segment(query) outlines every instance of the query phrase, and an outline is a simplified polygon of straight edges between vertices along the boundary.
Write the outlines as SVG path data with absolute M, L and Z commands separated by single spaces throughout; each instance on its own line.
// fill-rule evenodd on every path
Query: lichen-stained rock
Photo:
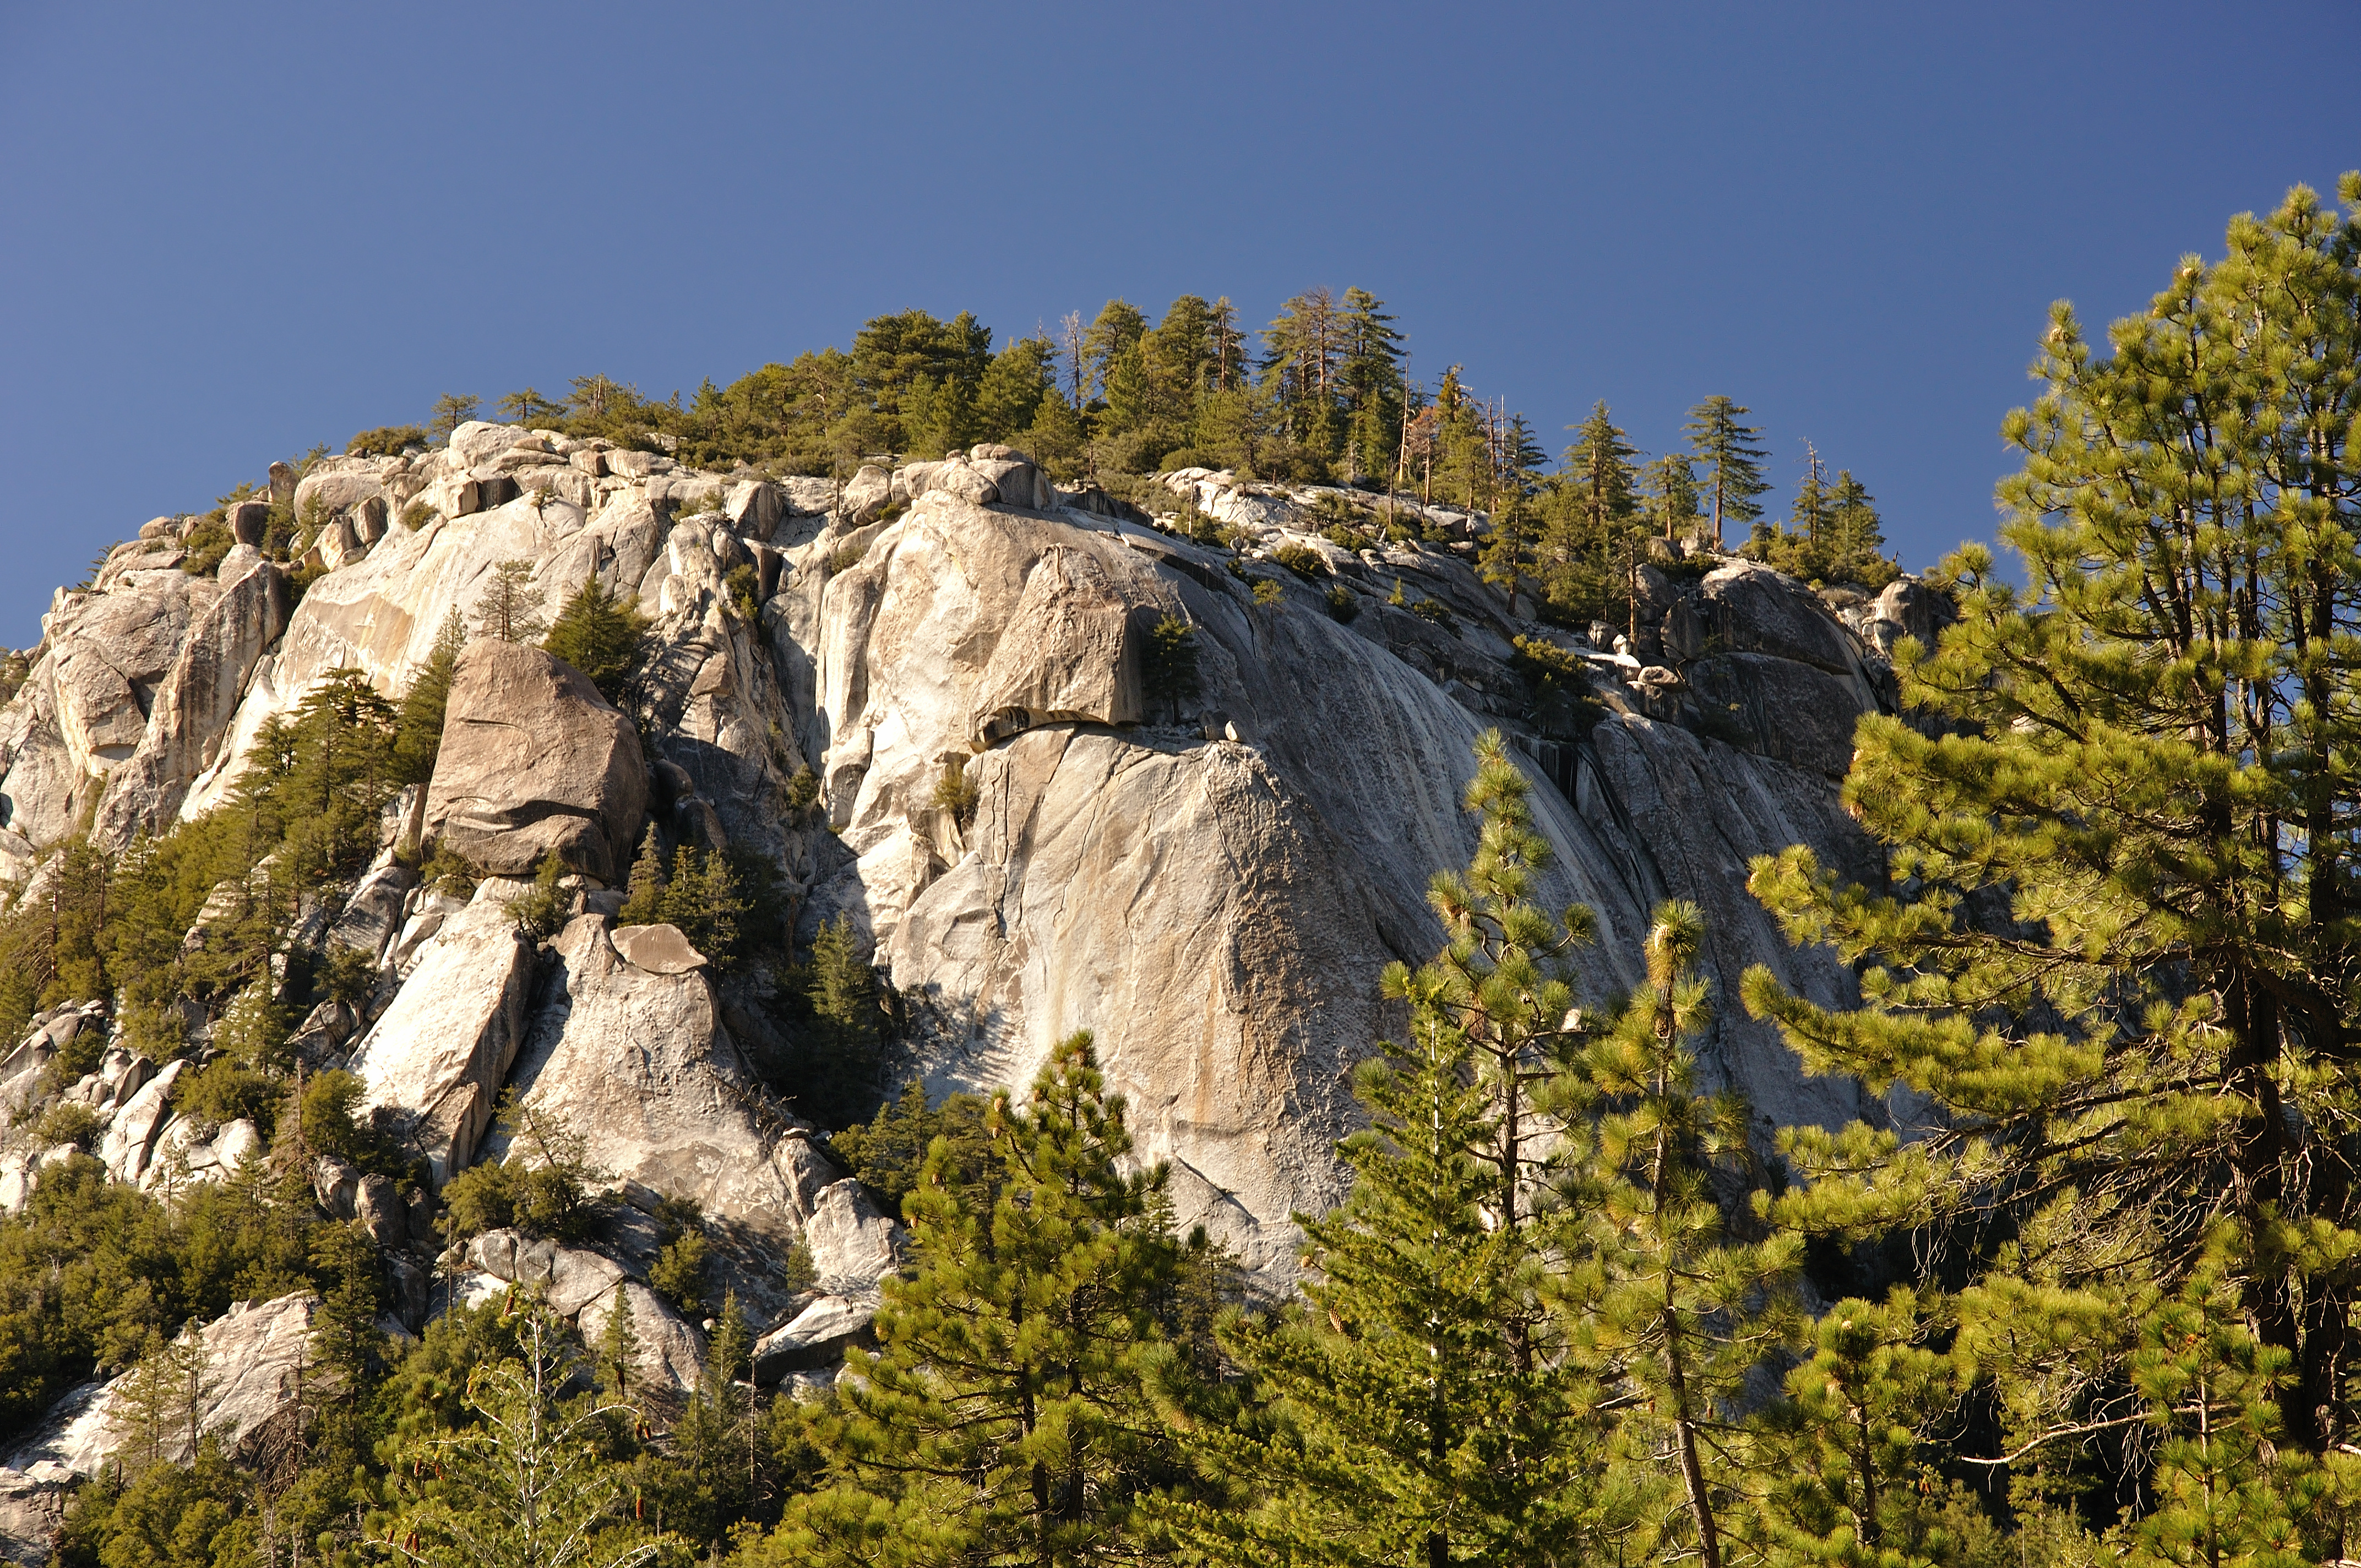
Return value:
M 429 1163 L 431 1179 L 438 1188 L 468 1162 L 495 1113 L 500 1090 L 522 1040 L 533 974 L 533 948 L 518 932 L 505 905 L 483 896 L 445 919 L 420 953 L 402 987 L 355 1051 L 351 1068 L 364 1082 L 364 1107 L 385 1112 L 399 1135 Z
M 788 1245 L 799 1239 L 820 1190 L 839 1175 L 811 1146 L 808 1130 L 763 1103 L 719 1016 L 710 983 L 698 968 L 667 973 L 641 969 L 620 956 L 600 917 L 584 915 L 569 924 L 554 945 L 555 964 L 511 1081 L 524 1109 L 554 1114 L 588 1140 L 587 1157 L 595 1167 L 667 1196 L 695 1198 L 709 1216 L 734 1223 Z M 506 1146 L 496 1136 L 487 1154 L 500 1155 Z
M 555 851 L 573 870 L 611 883 L 622 881 L 645 813 L 648 781 L 636 729 L 580 673 L 540 650 L 486 638 L 467 646 L 457 662 L 448 701 L 445 729 L 424 812 L 428 832 L 491 872 L 530 875 L 545 855 Z

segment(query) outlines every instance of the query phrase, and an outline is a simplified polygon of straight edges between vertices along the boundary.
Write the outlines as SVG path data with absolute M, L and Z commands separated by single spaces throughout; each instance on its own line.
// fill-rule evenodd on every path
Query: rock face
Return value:
M 553 1113 L 588 1139 L 588 1160 L 615 1176 L 664 1194 L 697 1199 L 708 1215 L 740 1224 L 776 1244 L 793 1245 L 836 1171 L 811 1146 L 811 1129 L 762 1105 L 762 1099 L 720 1021 L 709 981 L 699 970 L 643 970 L 621 956 L 598 916 L 573 920 L 555 944 L 554 966 L 511 1080 L 525 1108 Z
M 502 904 L 481 897 L 440 924 L 393 1001 L 356 1049 L 351 1068 L 364 1080 L 366 1107 L 384 1112 L 407 1144 L 426 1158 L 438 1187 L 468 1163 L 496 1109 L 500 1090 L 522 1042 L 533 977 L 533 952 Z
M 293 1393 L 297 1362 L 306 1357 L 316 1298 L 305 1292 L 259 1303 L 240 1302 L 200 1330 L 205 1354 L 206 1387 L 197 1417 L 200 1433 L 220 1437 L 228 1447 L 271 1416 Z M 103 1386 L 90 1386 L 68 1398 L 6 1463 L 13 1469 L 35 1474 L 47 1464 L 83 1476 L 93 1476 L 118 1440 L 110 1427 L 121 1378 Z M 183 1464 L 192 1456 L 184 1430 L 165 1442 L 162 1457 Z
M 1700 904 L 1721 1012 L 1701 1053 L 1708 1081 L 1744 1091 L 1759 1124 L 1883 1118 L 1852 1083 L 1806 1078 L 1772 1032 L 1729 1005 L 1740 972 L 1761 960 L 1807 996 L 1839 1003 L 1853 980 L 1828 953 L 1790 950 L 1743 889 L 1748 858 L 1799 842 L 1870 883 L 1883 872 L 1837 801 L 1859 715 L 1894 709 L 1893 647 L 1937 633 L 1951 606 L 1927 584 L 1820 593 L 1752 563 L 1660 551 L 1641 569 L 1634 625 L 1581 634 L 1538 623 L 1473 571 L 1486 520 L 1409 500 L 1183 469 L 1126 500 L 1056 486 L 1020 452 L 998 446 L 831 481 L 691 470 L 663 455 L 479 421 L 435 450 L 327 461 L 272 484 L 323 525 L 300 605 L 253 542 L 193 576 L 170 518 L 113 552 L 89 587 L 58 594 L 24 686 L 0 710 L 0 903 L 40 888 L 39 857 L 83 825 L 115 846 L 221 805 L 265 725 L 343 666 L 398 698 L 454 614 L 467 621 L 501 562 L 529 560 L 544 611 L 593 579 L 652 618 L 637 726 L 545 652 L 478 639 L 461 659 L 434 779 L 388 814 L 379 861 L 354 885 L 309 892 L 299 936 L 376 966 L 374 995 L 305 1021 L 295 1044 L 318 1067 L 350 1056 L 370 1109 L 412 1144 L 436 1183 L 505 1146 L 488 1132 L 501 1091 L 569 1122 L 620 1185 L 595 1247 L 482 1239 L 466 1256 L 462 1299 L 521 1280 L 551 1291 L 593 1338 L 618 1291 L 631 1304 L 652 1385 L 692 1385 L 702 1340 L 643 1283 L 678 1199 L 695 1199 L 761 1331 L 766 1378 L 811 1369 L 863 1331 L 881 1275 L 900 1266 L 895 1225 L 741 1055 L 774 1060 L 747 981 L 667 926 L 613 927 L 641 831 L 763 862 L 806 951 L 823 920 L 843 919 L 895 987 L 905 1025 L 885 1073 L 944 1090 L 1027 1086 L 1060 1036 L 1089 1028 L 1145 1158 L 1170 1160 L 1180 1218 L 1204 1222 L 1274 1279 L 1295 1266 L 1291 1216 L 1343 1195 L 1334 1142 L 1357 1125 L 1350 1071 L 1400 1020 L 1377 997 L 1378 970 L 1442 945 L 1425 881 L 1470 857 L 1477 823 L 1460 806 L 1478 732 L 1506 730 L 1554 859 L 1535 895 L 1596 910 L 1600 941 L 1581 961 L 1592 1001 L 1633 982 L 1650 909 L 1671 895 Z M 193 1124 L 171 1104 L 186 1068 L 117 1053 L 59 1097 L 91 1106 L 111 1174 L 152 1188 L 223 1174 L 256 1146 L 254 1128 Z M 412 1328 L 430 1310 L 428 1197 L 328 1170 L 320 1198 L 396 1248 L 395 1293 Z M 549 850 L 568 863 L 577 919 L 536 948 L 505 907 Z M 0 1061 L 0 1105 L 29 1093 L 74 1030 L 108 1025 L 99 1006 L 50 1015 Z M 390 847 L 414 831 L 493 872 L 471 903 L 420 885 Z M 0 1148 L 0 1210 L 17 1206 L 54 1151 L 13 1132 Z M 802 1245 L 818 1289 L 793 1288 L 778 1265 Z M 1183 504 L 1221 523 L 1223 548 L 1182 526 Z M 1540 645 L 1565 668 L 1547 688 L 1528 678 Z
M 573 870 L 607 882 L 620 882 L 644 817 L 648 786 L 636 733 L 628 718 L 606 701 L 580 673 L 538 649 L 488 639 L 470 644 L 460 656 L 452 683 L 444 736 L 426 804 L 426 828 L 483 868 L 506 875 L 530 875 L 544 856 L 555 851 Z

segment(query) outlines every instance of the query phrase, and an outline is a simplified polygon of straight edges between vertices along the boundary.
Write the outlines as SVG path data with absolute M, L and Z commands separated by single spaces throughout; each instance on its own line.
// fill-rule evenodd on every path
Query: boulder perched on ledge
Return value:
M 580 672 L 540 650 L 488 638 L 470 644 L 457 660 L 425 814 L 426 830 L 489 872 L 529 876 L 546 854 L 555 850 L 570 869 L 609 883 L 622 880 L 649 799 L 646 770 L 635 728 Z

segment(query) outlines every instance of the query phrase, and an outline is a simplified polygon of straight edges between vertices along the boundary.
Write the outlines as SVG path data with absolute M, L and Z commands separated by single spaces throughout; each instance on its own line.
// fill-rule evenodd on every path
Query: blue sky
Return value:
M 30 645 L 51 587 L 156 513 L 199 509 L 275 457 L 423 414 L 437 393 L 551 389 L 595 370 L 661 395 L 831 342 L 889 310 L 972 311 L 1005 336 L 1120 294 L 1155 313 L 1179 291 L 1230 295 L 1255 323 L 1308 285 L 1368 287 L 1399 312 L 1422 375 L 1457 361 L 1478 395 L 1505 397 L 1551 440 L 1603 396 L 1642 449 L 1664 450 L 1698 397 L 1727 391 L 1765 425 L 1783 507 L 1811 442 L 1875 491 L 1909 565 L 1992 531 L 2001 416 L 2016 401 L 2048 302 L 2069 296 L 2095 322 L 2141 307 L 2183 252 L 2217 253 L 2226 217 L 2361 163 L 2351 124 L 2361 8 L 2348 4 L 1857 5 L 527 6 L 0 5 L 0 644 Z

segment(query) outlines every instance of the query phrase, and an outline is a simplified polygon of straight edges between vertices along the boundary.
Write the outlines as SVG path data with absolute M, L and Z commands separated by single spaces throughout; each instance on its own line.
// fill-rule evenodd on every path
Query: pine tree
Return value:
M 658 838 L 657 828 L 652 821 L 645 830 L 642 846 L 629 872 L 625 901 L 617 916 L 617 924 L 626 926 L 661 924 L 669 878 L 669 866 Z
M 812 1432 L 830 1468 L 828 1485 L 792 1502 L 772 1551 L 790 1560 L 846 1563 L 961 1561 L 1089 1563 L 1135 1556 L 1132 1512 L 1168 1442 L 1146 1387 L 1161 1336 L 1151 1307 L 1168 1288 L 1179 1252 L 1162 1222 L 1164 1168 L 1122 1174 L 1131 1146 L 1121 1098 L 1105 1096 L 1087 1034 L 1061 1041 L 1023 1107 L 998 1099 L 988 1124 L 1005 1160 L 1003 1187 L 983 1205 L 960 1198 L 948 1142 L 938 1140 L 919 1187 L 905 1201 L 917 1272 L 884 1280 L 875 1353 L 850 1351 L 835 1412 L 822 1412 Z
M 641 1343 L 626 1285 L 619 1281 L 610 1300 L 608 1312 L 600 1329 L 597 1376 L 601 1390 L 615 1400 L 629 1403 L 633 1369 L 639 1357 Z
M 1735 1461 L 1743 1436 L 1731 1418 L 1751 1369 L 1784 1345 L 1794 1331 L 1788 1282 L 1800 1258 L 1800 1237 L 1784 1232 L 1754 1245 L 1727 1240 L 1712 1179 L 1715 1170 L 1746 1159 L 1746 1110 L 1734 1096 L 1698 1093 L 1697 1062 L 1687 1045 L 1708 1024 L 1708 986 L 1694 971 L 1704 927 L 1695 905 L 1671 901 L 1658 906 L 1646 944 L 1646 978 L 1611 1029 L 1595 1035 L 1556 1085 L 1550 1103 L 1570 1125 L 1562 1188 L 1571 1232 L 1565 1247 L 1577 1265 L 1555 1284 L 1572 1325 L 1576 1354 L 1606 1377 L 1625 1377 L 1645 1394 L 1652 1419 L 1626 1418 L 1626 1441 L 1661 1439 L 1670 1452 L 1691 1525 L 1687 1546 L 1708 1568 L 1730 1563 L 1729 1514 L 1743 1496 Z
M 637 1413 L 620 1403 L 564 1403 L 562 1392 L 576 1369 L 566 1345 L 565 1326 L 538 1303 L 528 1303 L 512 1326 L 520 1354 L 480 1364 L 467 1374 L 465 1403 L 477 1422 L 459 1430 L 421 1431 L 399 1444 L 391 1472 L 397 1511 L 382 1528 L 387 1556 L 407 1568 L 632 1568 L 656 1553 L 659 1544 L 642 1539 L 614 1552 L 615 1536 L 638 1536 L 620 1508 L 622 1480 L 598 1453 L 612 1420 L 631 1421 Z
M 1576 439 L 1564 453 L 1559 507 L 1548 547 L 1553 565 L 1552 598 L 1568 609 L 1591 609 L 1591 584 L 1598 587 L 1598 611 L 1617 609 L 1636 638 L 1636 585 L 1641 520 L 1637 494 L 1636 451 L 1612 422 L 1607 403 L 1601 400 L 1577 430 Z
M 1828 543 L 1834 507 L 1824 466 L 1815 448 L 1806 442 L 1806 473 L 1791 510 L 1788 532 L 1816 549 Z
M 1714 395 L 1695 407 L 1685 428 L 1701 473 L 1699 501 L 1710 501 L 1711 545 L 1717 552 L 1724 546 L 1724 522 L 1750 523 L 1763 514 L 1754 499 L 1770 489 L 1760 466 L 1769 453 L 1756 444 L 1762 432 L 1739 422 L 1750 411 L 1726 396 Z
M 480 400 L 474 395 L 446 394 L 437 397 L 431 412 L 427 431 L 433 439 L 438 443 L 446 441 L 458 426 L 474 419 L 480 407 Z
M 2299 187 L 2274 214 L 2234 220 L 2224 260 L 2184 263 L 2145 316 L 2116 323 L 2112 357 L 2094 354 L 2068 306 L 2055 306 L 2040 364 L 2045 395 L 2004 426 L 2025 466 L 2001 488 L 2027 587 L 1993 579 L 1989 552 L 1963 549 L 1944 569 L 1963 614 L 1935 652 L 1902 660 L 1904 696 L 1940 724 L 1864 718 L 1844 799 L 1882 849 L 1893 880 L 1878 892 L 1842 885 L 1802 849 L 1756 862 L 1752 886 L 1796 940 L 1825 941 L 1862 964 L 1860 1008 L 1818 1007 L 1751 970 L 1743 993 L 1815 1070 L 1855 1073 L 1877 1093 L 1902 1082 L 1931 1102 L 1928 1135 L 1908 1145 L 1870 1127 L 1784 1135 L 1802 1188 L 1781 1205 L 1790 1221 L 1845 1235 L 1934 1226 L 1990 1262 L 1984 1279 L 1960 1298 L 1960 1333 L 1989 1347 L 1978 1372 L 2006 1414 L 2012 1450 L 2034 1464 L 2145 1417 L 2105 1402 L 2126 1376 L 2144 1310 L 2214 1266 L 2285 1375 L 2275 1390 L 2281 1442 L 2323 1456 L 2351 1441 L 2356 1206 L 2346 1138 L 2354 1086 L 2345 1047 L 2356 973 L 2355 718 L 2346 630 L 2361 611 L 2361 502 L 2353 490 L 2356 362 L 2361 362 L 2361 225 Z M 2064 1322 L 2082 1324 L 2072 1376 L 2060 1376 L 2053 1350 Z M 2361 177 L 2346 176 L 2344 200 L 2361 204 Z M 2323 1523 L 2325 1555 L 2345 1550 Z
M 1402 366 L 1402 334 L 1394 324 L 1396 318 L 1382 310 L 1384 302 L 1357 287 L 1346 288 L 1340 322 L 1343 338 L 1340 378 L 1345 408 L 1349 477 L 1390 474 L 1394 469 L 1405 405 Z M 1525 472 L 1538 467 L 1539 453 L 1535 450 Z M 1530 432 L 1523 433 L 1526 444 L 1532 445 Z
M 534 563 L 522 558 L 499 562 L 491 581 L 477 603 L 477 634 L 513 643 L 532 642 L 544 632 L 541 594 L 533 590 Z
M 1236 1503 L 1170 1504 L 1170 1525 L 1194 1552 L 1213 1562 L 1498 1563 L 1579 1560 L 1580 1546 L 1631 1521 L 1609 1508 L 1597 1486 L 1601 1457 L 1598 1394 L 1556 1344 L 1532 1339 L 1540 1253 L 1531 1223 L 1502 1223 L 1500 1174 L 1477 1154 L 1499 1148 L 1502 1128 L 1492 1089 L 1469 1082 L 1476 1067 L 1461 1032 L 1429 1014 L 1410 1043 L 1363 1067 L 1355 1087 L 1377 1125 L 1343 1147 L 1355 1180 L 1345 1207 L 1318 1220 L 1302 1217 L 1312 1268 L 1303 1310 L 1226 1327 L 1221 1340 L 1250 1377 L 1256 1403 L 1236 1423 L 1199 1423 L 1191 1439 L 1201 1464 L 1231 1486 Z
M 1697 491 L 1692 459 L 1684 453 L 1668 453 L 1642 468 L 1638 489 L 1645 499 L 1645 512 L 1653 531 L 1661 531 L 1661 537 L 1672 540 L 1693 534 L 1699 518 Z
M 151 1328 L 136 1363 L 107 1404 L 106 1424 L 109 1433 L 118 1441 L 114 1456 L 128 1469 L 193 1458 L 199 1447 L 202 1417 L 215 1388 L 202 1332 L 192 1323 L 179 1336 L 169 1339 Z
M 594 573 L 567 598 L 542 643 L 544 650 L 583 673 L 609 702 L 623 707 L 642 655 L 648 621 L 632 600 L 607 589 Z
M 1940 1454 L 1927 1441 L 1927 1427 L 1956 1402 L 1953 1362 L 1924 1343 L 1933 1331 L 1914 1291 L 1897 1287 L 1882 1304 L 1854 1298 L 1835 1302 L 1813 1326 L 1813 1355 L 1786 1375 L 1785 1398 L 1757 1415 L 1752 1434 L 1761 1480 L 1759 1519 L 1748 1531 L 1768 1563 L 1786 1568 L 1943 1568 L 1970 1559 L 1967 1536 L 1986 1543 L 1997 1533 L 1979 1527 L 1979 1507 L 1933 1474 Z
M 465 620 L 455 605 L 442 623 L 425 663 L 417 670 L 402 697 L 395 722 L 394 754 L 395 776 L 403 784 L 424 784 L 430 779 L 442 736 L 449 692 L 457 659 L 467 640 Z

